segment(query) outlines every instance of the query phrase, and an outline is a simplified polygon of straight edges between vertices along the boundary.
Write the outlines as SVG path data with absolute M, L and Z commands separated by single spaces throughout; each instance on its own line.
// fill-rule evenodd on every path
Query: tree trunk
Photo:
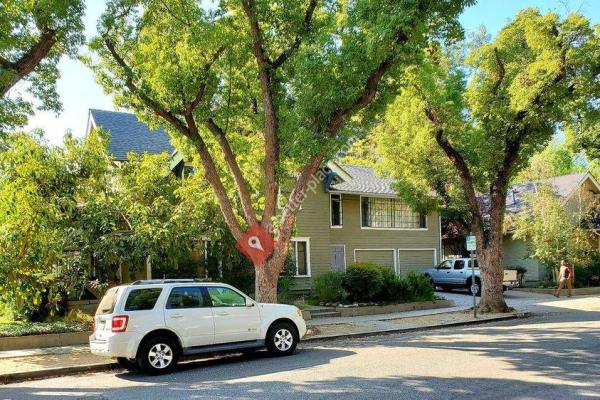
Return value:
M 493 240 L 491 237 L 486 245 L 477 250 L 478 262 L 481 274 L 482 288 L 482 294 L 478 309 L 481 313 L 503 312 L 507 312 L 511 310 L 507 305 L 504 299 L 503 290 L 503 277 L 504 279 L 503 269 L 502 236 L 496 236 Z M 478 237 L 479 244 L 481 242 Z
M 282 271 L 285 258 L 281 259 L 278 257 L 271 257 L 264 263 L 262 265 L 255 268 L 255 296 L 257 301 L 261 303 L 278 303 L 277 294 L 278 278 L 281 271 Z

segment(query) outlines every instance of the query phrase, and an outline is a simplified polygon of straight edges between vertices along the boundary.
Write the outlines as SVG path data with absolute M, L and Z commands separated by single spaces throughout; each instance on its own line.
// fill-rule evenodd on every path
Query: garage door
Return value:
M 420 249 L 416 250 L 410 249 L 398 249 L 398 259 L 399 271 L 401 275 L 406 275 L 408 272 L 413 271 L 420 273 L 426 269 L 431 268 L 436 265 L 436 251 L 433 249 Z
M 394 249 L 374 249 L 372 250 L 366 249 L 355 250 L 354 258 L 356 262 L 369 262 L 377 264 L 381 266 L 385 266 L 389 267 L 394 268 Z

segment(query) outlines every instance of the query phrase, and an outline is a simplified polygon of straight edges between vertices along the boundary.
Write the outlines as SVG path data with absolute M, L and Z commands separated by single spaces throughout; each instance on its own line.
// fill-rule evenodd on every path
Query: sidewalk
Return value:
M 355 336 L 361 336 L 446 327 L 487 322 L 512 318 L 516 318 L 523 315 L 518 313 L 496 314 L 487 314 L 474 320 L 471 312 L 465 311 L 463 307 L 452 307 L 443 309 L 414 311 L 401 313 L 341 318 L 325 318 L 308 321 L 309 331 L 303 342 Z M 103 357 L 92 355 L 86 345 L 27 350 L 9 351 L 0 352 L 0 384 L 33 379 L 118 368 L 114 360 Z

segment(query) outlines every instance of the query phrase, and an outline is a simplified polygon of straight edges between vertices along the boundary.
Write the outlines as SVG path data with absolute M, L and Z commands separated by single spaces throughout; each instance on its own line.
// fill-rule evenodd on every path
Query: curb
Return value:
M 405 328 L 391 329 L 376 331 L 330 335 L 304 338 L 301 342 L 312 342 L 325 341 L 337 339 L 357 338 L 384 335 L 388 335 L 398 333 L 406 333 L 441 329 L 449 327 L 456 327 L 474 325 L 479 325 L 491 322 L 495 322 L 511 320 L 515 319 L 528 318 L 534 315 L 532 312 L 524 312 L 506 316 L 481 320 L 457 322 L 439 325 L 434 325 L 419 327 Z
M 42 379 L 88 372 L 97 372 L 120 368 L 116 362 L 107 362 L 109 363 L 67 367 L 63 367 L 40 370 L 21 372 L 4 374 L 0 374 L 0 384 L 4 384 L 15 383 L 30 380 Z

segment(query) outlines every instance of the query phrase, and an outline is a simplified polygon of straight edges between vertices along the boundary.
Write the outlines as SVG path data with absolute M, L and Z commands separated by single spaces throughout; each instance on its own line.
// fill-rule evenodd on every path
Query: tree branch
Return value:
M 493 87 L 492 91 L 496 96 L 498 90 L 504 79 L 505 75 L 505 69 L 504 64 L 500 58 L 499 53 L 497 47 L 494 47 L 494 52 L 497 64 L 499 69 L 498 74 L 498 78 L 496 82 Z
M 451 145 L 447 139 L 439 117 L 431 109 L 426 109 L 425 114 L 435 128 L 435 132 L 434 136 L 436 141 L 457 170 L 462 184 L 467 204 L 471 212 L 473 219 L 473 226 L 483 234 L 483 219 L 474 187 L 473 180 L 470 170 L 466 162 L 460 153 Z
M 312 24 L 312 20 L 314 12 L 318 3 L 318 0 L 310 0 L 309 4 L 305 13 L 302 30 L 295 38 L 291 46 L 286 50 L 281 53 L 271 64 L 272 68 L 275 69 L 279 68 L 282 65 L 298 50 L 302 41 L 304 37 L 310 30 Z
M 243 8 L 249 20 L 250 26 L 250 34 L 252 38 L 253 46 L 253 53 L 256 60 L 259 72 L 259 78 L 263 102 L 265 122 L 265 130 L 264 134 L 265 142 L 265 157 L 263 165 L 265 173 L 264 182 L 265 202 L 262 220 L 262 224 L 269 224 L 276 211 L 277 187 L 276 168 L 279 162 L 280 154 L 280 146 L 278 134 L 278 120 L 272 95 L 272 90 L 271 85 L 272 79 L 270 66 L 271 62 L 265 54 L 262 42 L 262 35 L 254 9 L 255 4 L 253 0 L 241 0 Z
M 248 185 L 244 178 L 241 170 L 225 133 L 220 126 L 217 125 L 213 119 L 209 118 L 205 123 L 206 127 L 216 136 L 224 156 L 225 161 L 229 167 L 234 179 L 240 199 L 243 211 L 248 224 L 251 225 L 257 223 L 255 211 L 252 205 L 251 197 L 248 189 Z
M 199 133 L 192 112 L 188 112 L 184 115 L 185 123 L 170 111 L 162 106 L 156 101 L 147 95 L 134 84 L 134 72 L 121 56 L 117 52 L 113 43 L 106 36 L 103 41 L 115 61 L 124 72 L 126 76 L 125 83 L 130 92 L 139 98 L 144 104 L 191 141 L 195 146 L 199 154 L 204 171 L 204 176 L 213 189 L 226 223 L 237 241 L 243 233 L 235 214 L 230 200 L 219 176 L 216 167 L 207 147 Z
M 188 109 L 193 112 L 197 107 L 202 100 L 203 100 L 206 89 L 206 79 L 204 79 L 199 86 L 197 93 L 195 97 L 189 105 Z M 211 59 L 205 64 L 204 69 L 205 74 L 209 72 L 213 64 L 218 60 L 226 48 L 222 45 L 215 53 Z
M 1 62 L 4 68 L 13 70 L 15 74 L 14 78 L 0 84 L 0 96 L 4 96 L 12 86 L 31 73 L 48 54 L 57 41 L 56 31 L 52 30 L 42 31 L 39 39 L 26 53 L 22 55 L 20 59 L 15 62 L 11 62 L 3 58 Z
M 382 78 L 392 65 L 395 57 L 394 51 L 390 52 L 371 74 L 367 78 L 365 86 L 362 92 L 350 106 L 334 111 L 331 115 L 325 131 L 328 137 L 333 137 L 341 127 L 347 118 L 357 111 L 369 105 L 374 99 L 377 93 L 378 86 Z M 408 36 L 403 32 L 398 32 L 396 39 L 396 45 L 404 43 L 409 40 Z

